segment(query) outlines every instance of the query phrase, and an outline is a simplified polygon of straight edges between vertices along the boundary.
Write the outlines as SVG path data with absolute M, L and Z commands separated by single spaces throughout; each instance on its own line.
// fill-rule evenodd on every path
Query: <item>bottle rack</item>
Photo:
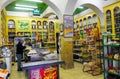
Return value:
M 119 36 L 119 41 L 118 39 L 117 41 L 113 39 L 117 36 L 115 35 L 103 35 L 102 38 L 103 53 L 103 60 L 104 66 L 103 64 L 104 68 L 104 79 L 120 79 L 120 35 L 116 35 Z

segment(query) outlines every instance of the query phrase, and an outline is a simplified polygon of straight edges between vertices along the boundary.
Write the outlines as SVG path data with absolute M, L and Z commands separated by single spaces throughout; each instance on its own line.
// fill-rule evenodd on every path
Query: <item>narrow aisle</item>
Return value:
M 73 69 L 69 69 L 67 70 L 60 68 L 60 79 L 103 79 L 103 74 L 96 76 L 92 76 L 92 75 L 85 72 L 82 72 L 82 65 L 79 63 L 75 62 L 74 65 L 75 63 L 75 68 Z M 9 79 L 27 79 L 27 73 L 24 71 L 17 71 L 17 64 L 15 63 L 13 67 L 12 65 L 12 73 L 9 77 Z
M 24 71 L 17 71 L 17 63 L 15 63 L 13 67 L 12 65 L 12 71 L 8 79 L 27 79 L 26 72 Z
M 104 79 L 103 74 L 97 76 L 93 76 L 90 74 L 86 72 L 83 72 L 82 69 L 82 64 L 78 63 L 79 62 L 74 62 L 74 68 L 72 69 L 65 70 L 61 68 L 60 69 L 60 79 Z

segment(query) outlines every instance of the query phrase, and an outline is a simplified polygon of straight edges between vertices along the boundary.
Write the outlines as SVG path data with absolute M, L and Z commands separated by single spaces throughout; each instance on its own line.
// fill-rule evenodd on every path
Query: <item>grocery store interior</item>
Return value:
M 0 79 L 120 79 L 120 0 L 0 0 Z

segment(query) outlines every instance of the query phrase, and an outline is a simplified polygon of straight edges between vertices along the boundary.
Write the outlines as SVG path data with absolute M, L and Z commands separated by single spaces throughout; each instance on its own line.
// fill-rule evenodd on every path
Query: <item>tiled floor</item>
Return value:
M 72 69 L 65 70 L 61 68 L 60 69 L 60 79 L 103 79 L 103 74 L 96 76 L 92 76 L 92 75 L 85 72 L 82 72 L 82 65 L 80 63 L 76 63 L 75 61 L 74 65 L 76 66 Z M 9 79 L 27 79 L 27 76 L 25 75 L 27 75 L 25 71 L 21 71 L 19 72 L 17 71 L 16 62 L 13 67 L 12 65 L 12 72 L 10 76 L 9 75 Z

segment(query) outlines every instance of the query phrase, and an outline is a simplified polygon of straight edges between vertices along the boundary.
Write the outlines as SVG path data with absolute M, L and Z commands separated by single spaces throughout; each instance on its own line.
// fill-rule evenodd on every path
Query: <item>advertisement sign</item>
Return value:
M 16 28 L 20 31 L 29 31 L 30 29 L 30 25 L 28 20 L 18 20 L 18 28 Z
M 30 72 L 30 79 L 58 79 L 57 67 L 55 66 L 47 66 L 45 67 L 34 69 L 33 68 Z
M 74 20 L 73 16 L 69 15 L 64 15 L 64 37 L 73 37 L 73 32 L 74 24 Z

